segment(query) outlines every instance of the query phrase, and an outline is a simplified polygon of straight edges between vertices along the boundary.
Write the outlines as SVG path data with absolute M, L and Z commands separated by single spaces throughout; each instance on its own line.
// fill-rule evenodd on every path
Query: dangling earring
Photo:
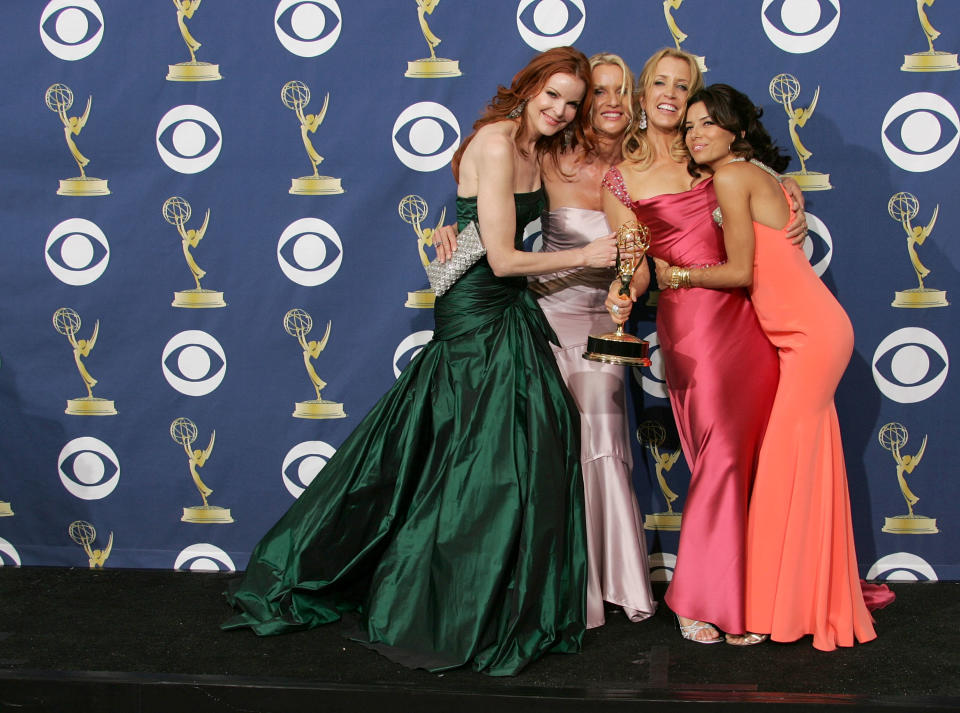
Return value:
M 525 107 L 527 103 L 527 99 L 524 99 L 507 114 L 507 118 L 514 119 L 519 118 L 522 114 Z
M 574 132 L 573 128 L 568 126 L 563 132 L 562 140 L 564 149 L 568 149 L 571 145 L 573 141 L 574 136 Z
M 647 117 L 644 109 L 641 108 L 640 116 L 637 124 L 639 129 L 644 130 L 647 128 Z

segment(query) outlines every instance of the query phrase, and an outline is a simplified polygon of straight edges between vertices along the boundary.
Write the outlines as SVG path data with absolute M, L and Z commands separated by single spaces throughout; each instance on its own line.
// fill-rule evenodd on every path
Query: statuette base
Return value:
M 904 308 L 921 308 L 942 307 L 949 306 L 946 296 L 946 291 L 927 288 L 914 288 L 909 290 L 895 291 L 895 297 L 890 306 Z
M 288 193 L 298 195 L 325 195 L 342 194 L 344 191 L 341 184 L 341 179 L 327 176 L 306 176 L 292 179 L 292 184 Z
M 644 530 L 675 531 L 680 531 L 681 527 L 682 513 L 674 512 L 668 512 L 664 513 L 647 514 L 645 518 L 644 525 Z
M 115 409 L 114 401 L 95 397 L 81 397 L 83 398 L 68 399 L 65 413 L 70 415 L 91 416 L 102 416 L 115 415 L 119 412 Z
M 0 501 L 0 517 L 4 517 L 13 516 L 14 513 L 9 502 Z
M 57 194 L 67 196 L 94 196 L 109 195 L 108 180 L 90 177 L 74 177 L 60 180 Z
M 313 400 L 304 402 L 297 402 L 295 409 L 292 415 L 297 418 L 318 419 L 325 419 L 344 418 L 346 415 L 343 409 L 344 404 L 325 400 Z
M 886 533 L 899 534 L 934 534 L 939 532 L 936 523 L 936 519 L 920 515 L 903 515 L 892 517 L 886 517 L 882 531 Z
M 412 78 L 435 78 L 456 77 L 461 76 L 458 60 L 454 60 L 441 58 L 425 58 L 408 62 L 408 68 L 404 76 Z
M 705 73 L 709 71 L 706 65 L 704 56 L 695 56 L 698 66 L 701 72 Z
M 829 174 L 825 174 L 816 172 L 790 172 L 783 175 L 793 178 L 797 183 L 802 191 L 812 191 L 829 190 L 833 188 L 829 179 Z
M 957 54 L 937 51 L 931 52 L 927 51 L 904 56 L 904 62 L 900 69 L 904 71 L 915 72 L 929 72 L 952 71 L 960 70 Z
M 204 289 L 190 289 L 192 290 L 179 291 L 175 292 L 171 306 L 183 308 L 220 308 L 225 307 L 227 303 L 223 300 L 223 292 Z
M 589 360 L 612 364 L 636 366 L 650 366 L 651 362 L 648 357 L 649 343 L 629 334 L 620 334 L 616 332 L 597 336 L 588 336 L 587 349 L 582 358 Z
M 223 79 L 219 72 L 219 65 L 205 62 L 198 62 L 194 61 L 168 65 L 168 72 L 166 79 L 172 81 L 196 82 L 199 81 L 213 81 Z
M 432 289 L 424 289 L 420 290 L 408 292 L 408 297 L 404 307 L 410 308 L 425 309 L 434 308 L 436 296 Z
M 233 523 L 234 521 L 231 515 L 230 509 L 217 506 L 208 505 L 206 506 L 195 506 L 183 508 L 183 513 L 181 521 L 191 523 L 222 524 Z

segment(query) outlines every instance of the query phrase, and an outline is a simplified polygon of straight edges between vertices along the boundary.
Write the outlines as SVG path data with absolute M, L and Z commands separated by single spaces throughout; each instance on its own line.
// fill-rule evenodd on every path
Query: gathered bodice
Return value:
M 713 214 L 718 205 L 712 178 L 707 179 L 688 191 L 674 194 L 664 194 L 647 199 L 631 200 L 619 169 L 612 167 L 603 178 L 604 186 L 633 211 L 638 221 L 650 228 L 650 255 L 664 260 L 673 265 L 688 267 L 714 265 L 726 261 L 722 229 L 713 218 Z

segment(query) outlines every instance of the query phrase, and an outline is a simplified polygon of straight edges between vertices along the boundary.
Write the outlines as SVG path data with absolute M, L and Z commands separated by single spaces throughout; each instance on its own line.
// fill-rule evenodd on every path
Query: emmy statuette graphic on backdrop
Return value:
M 175 291 L 171 306 L 185 308 L 218 308 L 226 306 L 222 292 L 202 288 L 200 280 L 207 273 L 197 265 L 190 251 L 197 246 L 204 236 L 209 223 L 210 211 L 207 210 L 202 224 L 199 230 L 186 230 L 185 225 L 192 213 L 190 204 L 182 197 L 174 196 L 167 199 L 162 205 L 162 213 L 165 220 L 176 227 L 181 239 L 183 254 L 196 284 L 194 289 Z
M 418 8 L 418 17 L 421 30 L 430 50 L 430 57 L 407 62 L 408 68 L 404 76 L 414 78 L 444 78 L 461 76 L 458 60 L 447 59 L 436 57 L 435 49 L 441 42 L 440 38 L 433 34 L 427 22 L 426 15 L 431 15 L 441 0 L 416 0 Z
M 88 121 L 92 103 L 92 96 L 89 97 L 83 115 L 79 117 L 68 117 L 67 112 L 73 105 L 74 97 L 70 88 L 63 84 L 58 83 L 52 85 L 46 90 L 45 97 L 46 106 L 60 117 L 64 127 L 64 133 L 68 148 L 79 167 L 81 176 L 59 180 L 57 194 L 68 196 L 98 196 L 110 194 L 107 179 L 94 178 L 86 175 L 84 170 L 91 160 L 81 154 L 72 136 L 78 136 Z
M 413 227 L 418 239 L 417 243 L 418 251 L 422 265 L 426 269 L 430 262 L 425 250 L 425 246 L 433 246 L 432 238 L 437 229 L 444 223 L 446 207 L 442 209 L 436 228 L 423 228 L 421 225 L 428 215 L 428 207 L 424 199 L 417 195 L 408 195 L 401 200 L 398 207 L 399 214 L 402 219 Z M 409 292 L 405 306 L 411 308 L 433 308 L 435 303 L 435 292 L 431 289 L 427 288 Z
M 93 525 L 87 521 L 78 520 L 71 523 L 68 528 L 69 537 L 77 544 L 83 548 L 88 557 L 89 569 L 102 568 L 111 553 L 115 535 L 111 531 L 105 550 L 94 549 L 90 546 L 95 542 L 97 533 Z
M 672 10 L 679 10 L 684 0 L 663 0 L 663 10 L 665 19 L 677 50 L 681 50 L 681 43 L 687 38 L 687 34 L 680 29 L 672 15 Z M 705 61 L 705 57 L 694 55 L 702 73 L 708 71 Z
M 0 517 L 8 517 L 14 515 L 11 504 L 6 501 L 0 501 Z
M 811 191 L 828 190 L 832 188 L 827 174 L 806 170 L 806 162 L 813 154 L 801 143 L 797 128 L 802 128 L 815 111 L 819 96 L 820 86 L 816 89 L 812 102 L 807 108 L 793 108 L 793 102 L 800 96 L 800 86 L 798 80 L 790 74 L 782 73 L 775 76 L 769 84 L 769 94 L 774 101 L 783 105 L 789 120 L 788 126 L 790 136 L 801 165 L 801 170 L 783 174 L 793 177 L 803 191 Z
M 205 484 L 197 471 L 205 465 L 211 454 L 214 446 L 216 431 L 213 431 L 206 449 L 191 449 L 191 446 L 198 436 L 197 426 L 190 419 L 183 417 L 178 417 L 171 423 L 169 431 L 172 439 L 183 446 L 188 458 L 191 477 L 201 496 L 203 504 L 199 506 L 184 507 L 181 521 L 191 523 L 225 524 L 234 522 L 229 509 L 208 504 L 207 497 L 214 491 Z
M 284 318 L 284 327 L 289 335 L 296 337 L 303 350 L 303 360 L 310 379 L 316 391 L 316 399 L 297 403 L 292 415 L 299 418 L 320 419 L 342 418 L 346 416 L 342 403 L 322 399 L 321 390 L 327 385 L 316 373 L 312 363 L 324 349 L 329 339 L 332 324 L 329 320 L 322 341 L 312 340 L 308 342 L 305 337 L 311 331 L 313 324 L 312 317 L 303 309 L 295 308 L 288 311 Z
M 917 0 L 917 12 L 921 27 L 928 43 L 928 50 L 911 54 L 904 55 L 904 62 L 901 67 L 901 71 L 918 72 L 929 72 L 952 71 L 960 70 L 957 53 L 952 53 L 934 50 L 933 41 L 942 34 L 934 28 L 927 17 L 924 6 L 932 7 L 936 0 Z
M 72 348 L 76 365 L 87 389 L 87 396 L 68 399 L 65 413 L 70 415 L 97 416 L 116 415 L 117 411 L 113 401 L 92 396 L 92 387 L 98 383 L 86 369 L 81 357 L 88 357 L 95 346 L 99 329 L 99 319 L 95 323 L 90 340 L 77 340 L 76 335 L 81 325 L 80 317 L 75 310 L 67 307 L 57 309 L 53 316 L 53 325 L 58 332 L 67 337 Z
M 319 176 L 317 167 L 324 160 L 315 149 L 308 135 L 314 133 L 324 120 L 329 104 L 329 92 L 326 95 L 319 114 L 304 114 L 303 108 L 309 103 L 311 96 L 310 90 L 304 82 L 292 80 L 283 85 L 281 94 L 284 105 L 295 113 L 299 121 L 302 140 L 313 169 L 313 175 L 293 178 L 289 193 L 299 195 L 330 195 L 344 193 L 340 179 L 327 176 Z
M 648 366 L 652 363 L 648 357 L 649 343 L 623 331 L 623 324 L 619 324 L 615 332 L 601 335 L 588 335 L 587 349 L 583 355 L 583 359 L 615 364 L 642 366 Z M 647 226 L 636 221 L 628 221 L 619 227 L 616 234 L 617 240 L 616 270 L 621 284 L 619 294 L 624 295 L 629 294 L 629 285 L 635 270 L 643 259 L 650 243 L 650 232 Z
M 913 226 L 911 222 L 918 214 L 919 206 L 916 197 L 907 192 L 899 192 L 892 196 L 888 204 L 888 212 L 890 217 L 902 225 L 907 236 L 907 250 L 919 283 L 919 287 L 896 291 L 892 306 L 904 308 L 924 308 L 948 306 L 946 291 L 925 287 L 923 280 L 931 271 L 921 262 L 917 252 L 917 245 L 922 246 L 932 231 L 938 217 L 939 205 L 936 206 L 929 222 L 925 227 Z
M 902 455 L 901 450 L 908 442 L 908 432 L 902 424 L 893 421 L 883 426 L 879 432 L 878 439 L 882 447 L 892 453 L 897 465 L 897 480 L 902 494 L 908 506 L 908 514 L 892 517 L 886 517 L 882 532 L 897 534 L 934 534 L 939 532 L 936 525 L 936 519 L 914 513 L 913 508 L 920 499 L 911 490 L 906 481 L 905 474 L 911 474 L 924 455 L 928 437 L 925 435 L 919 450 L 915 455 Z
M 667 504 L 667 512 L 653 513 L 645 515 L 644 530 L 680 531 L 681 527 L 682 513 L 673 511 L 672 504 L 679 496 L 669 488 L 664 475 L 664 471 L 669 471 L 677 461 L 682 452 L 680 448 L 671 453 L 667 452 L 661 453 L 659 449 L 666 439 L 666 431 L 663 425 L 657 421 L 649 420 L 641 423 L 638 427 L 636 433 L 637 440 L 649 450 L 654 459 L 655 465 L 655 472 L 658 484 Z
M 186 20 L 192 19 L 194 14 L 199 8 L 202 0 L 172 0 L 177 9 L 177 20 L 181 35 L 190 53 L 190 61 L 168 66 L 167 80 L 189 82 L 218 80 L 222 78 L 217 64 L 196 61 L 195 53 L 202 45 L 190 33 L 186 24 Z

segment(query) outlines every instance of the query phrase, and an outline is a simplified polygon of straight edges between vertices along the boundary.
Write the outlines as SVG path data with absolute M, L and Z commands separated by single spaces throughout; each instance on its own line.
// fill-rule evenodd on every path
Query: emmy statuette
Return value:
M 182 417 L 178 417 L 171 423 L 169 431 L 172 439 L 182 445 L 187 455 L 192 479 L 201 496 L 203 504 L 199 506 L 184 507 L 181 521 L 191 523 L 226 524 L 234 522 L 229 509 L 211 505 L 207 502 L 207 498 L 213 491 L 201 479 L 198 470 L 205 465 L 214 447 L 216 431 L 213 431 L 206 449 L 192 449 L 191 446 L 198 436 L 197 426 L 189 419 Z
M 318 166 L 324 159 L 315 149 L 309 137 L 323 123 L 329 104 L 329 92 L 325 98 L 319 114 L 304 114 L 303 108 L 309 103 L 311 96 L 310 90 L 303 82 L 292 80 L 283 85 L 281 96 L 284 105 L 295 113 L 299 121 L 302 141 L 313 169 L 312 175 L 292 179 L 289 193 L 297 195 L 329 195 L 340 194 L 344 192 L 339 178 L 318 175 Z
M 430 57 L 407 62 L 408 68 L 404 76 L 412 78 L 445 78 L 461 76 L 458 60 L 447 59 L 436 57 L 435 48 L 442 42 L 437 36 L 433 34 L 427 22 L 426 15 L 431 15 L 438 4 L 440 0 L 416 0 L 418 8 L 418 17 L 421 30 L 430 50 Z
M 5 501 L 0 501 L 0 517 L 6 517 L 13 516 L 14 514 L 10 503 Z
M 908 506 L 908 514 L 891 517 L 886 517 L 882 531 L 886 533 L 899 534 L 935 534 L 939 532 L 935 518 L 915 514 L 913 509 L 919 499 L 908 486 L 905 475 L 911 474 L 922 458 L 927 444 L 927 436 L 925 436 L 918 452 L 914 456 L 901 454 L 901 450 L 908 442 L 908 432 L 901 423 L 891 422 L 882 427 L 878 435 L 878 440 L 883 448 L 891 452 L 897 465 L 897 480 L 902 494 Z
M 88 100 L 83 115 L 79 117 L 68 117 L 67 112 L 73 105 L 74 97 L 72 91 L 66 85 L 57 83 L 52 85 L 46 90 L 45 97 L 46 106 L 59 116 L 64 127 L 64 133 L 67 145 L 80 170 L 80 177 L 60 179 L 57 194 L 67 196 L 101 196 L 110 194 L 107 179 L 94 178 L 86 175 L 85 168 L 91 161 L 81 153 L 72 137 L 78 136 L 88 121 L 92 104 L 92 95 Z
M 681 50 L 681 43 L 687 39 L 687 34 L 680 29 L 672 15 L 672 10 L 679 10 L 684 0 L 663 0 L 663 9 L 664 15 L 668 28 L 673 39 L 677 50 Z M 705 61 L 705 57 L 694 55 L 700 70 L 703 74 L 708 71 Z
M 769 94 L 774 101 L 783 105 L 788 118 L 788 127 L 790 136 L 801 165 L 801 170 L 784 174 L 793 177 L 803 191 L 813 191 L 828 190 L 832 188 L 829 174 L 806 170 L 806 162 L 813 154 L 802 144 L 797 128 L 802 128 L 815 111 L 819 96 L 820 86 L 816 89 L 812 102 L 807 108 L 794 108 L 793 103 L 800 95 L 800 85 L 796 78 L 789 74 L 782 73 L 775 76 L 769 84 Z
M 205 81 L 214 81 L 222 78 L 219 72 L 219 65 L 197 61 L 195 53 L 202 45 L 190 34 L 185 21 L 192 19 L 194 14 L 199 8 L 202 0 L 172 0 L 177 9 L 177 20 L 180 32 L 190 54 L 190 61 L 169 65 L 166 79 L 172 81 L 194 82 Z
M 116 415 L 117 411 L 113 401 L 92 396 L 92 387 L 97 384 L 97 380 L 90 375 L 81 359 L 89 356 L 95 346 L 99 329 L 99 319 L 95 324 L 90 340 L 77 340 L 76 334 L 82 324 L 80 318 L 75 310 L 67 307 L 61 307 L 53 314 L 53 323 L 56 330 L 67 338 L 72 348 L 76 365 L 87 390 L 87 396 L 68 399 L 65 413 L 70 415 L 97 416 Z
M 197 265 L 191 253 L 191 248 L 195 248 L 203 238 L 208 227 L 210 215 L 209 208 L 206 212 L 204 220 L 199 230 L 186 230 L 185 225 L 191 216 L 191 208 L 189 203 L 181 197 L 173 196 L 165 201 L 162 207 L 162 213 L 165 220 L 176 227 L 181 240 L 183 254 L 196 285 L 194 289 L 175 291 L 171 306 L 183 308 L 218 308 L 226 306 L 222 292 L 202 288 L 200 280 L 207 273 Z
M 649 366 L 651 362 L 648 357 L 649 343 L 623 331 L 623 324 L 619 324 L 615 332 L 601 335 L 588 335 L 587 349 L 583 355 L 583 359 L 615 364 L 643 366 Z M 650 242 L 650 232 L 647 226 L 635 221 L 627 221 L 617 231 L 617 255 L 616 268 L 621 285 L 619 291 L 621 295 L 629 294 L 630 281 L 637 267 L 644 256 Z M 621 258 L 621 251 L 630 251 L 633 256 L 629 258 Z
M 653 513 L 645 515 L 644 530 L 679 531 L 681 528 L 682 513 L 673 511 L 672 504 L 679 496 L 671 490 L 664 476 L 664 472 L 670 470 L 677 461 L 682 452 L 679 448 L 672 453 L 668 452 L 661 453 L 659 449 L 666 439 L 666 431 L 662 424 L 652 419 L 639 424 L 636 433 L 637 440 L 649 450 L 654 459 L 656 476 L 658 484 L 667 504 L 667 512 Z
M 304 364 L 316 392 L 316 399 L 296 403 L 293 416 L 298 418 L 317 419 L 325 419 L 342 418 L 346 416 L 342 403 L 326 400 L 321 397 L 321 390 L 327 385 L 316 372 L 311 361 L 317 358 L 324 349 L 329 339 L 332 324 L 329 320 L 322 341 L 312 340 L 308 342 L 304 336 L 311 331 L 313 324 L 312 317 L 304 310 L 296 308 L 288 311 L 284 318 L 284 327 L 289 335 L 296 337 L 303 351 Z
M 71 523 L 68 528 L 68 535 L 74 542 L 82 547 L 87 555 L 90 569 L 102 568 L 111 553 L 114 540 L 113 531 L 109 536 L 107 546 L 103 550 L 90 547 L 95 542 L 97 533 L 93 525 L 86 521 L 79 520 Z
M 888 204 L 888 212 L 891 218 L 902 225 L 907 237 L 907 250 L 919 284 L 916 288 L 896 291 L 891 306 L 902 308 L 927 308 L 948 306 L 946 291 L 924 286 L 924 278 L 930 274 L 930 270 L 921 262 L 917 250 L 917 246 L 922 246 L 932 231 L 938 217 L 939 205 L 934 209 L 931 219 L 925 227 L 913 226 L 911 222 L 918 214 L 919 206 L 916 197 L 907 192 L 899 192 L 892 196 Z
M 960 70 L 957 53 L 952 53 L 934 50 L 933 41 L 942 34 L 932 26 L 926 14 L 924 6 L 933 6 L 935 0 L 917 0 L 917 11 L 922 30 L 928 43 L 927 51 L 904 55 L 904 62 L 900 69 L 909 72 L 935 72 Z
M 424 199 L 417 195 L 408 195 L 401 200 L 398 207 L 399 214 L 403 221 L 412 226 L 417 236 L 417 243 L 418 251 L 422 265 L 426 269 L 430 262 L 424 248 L 433 245 L 432 238 L 437 229 L 443 224 L 446 207 L 442 209 L 439 219 L 435 228 L 422 228 L 421 223 L 427 218 L 428 208 Z M 432 289 L 428 288 L 409 292 L 405 306 L 409 308 L 434 308 L 436 295 Z

